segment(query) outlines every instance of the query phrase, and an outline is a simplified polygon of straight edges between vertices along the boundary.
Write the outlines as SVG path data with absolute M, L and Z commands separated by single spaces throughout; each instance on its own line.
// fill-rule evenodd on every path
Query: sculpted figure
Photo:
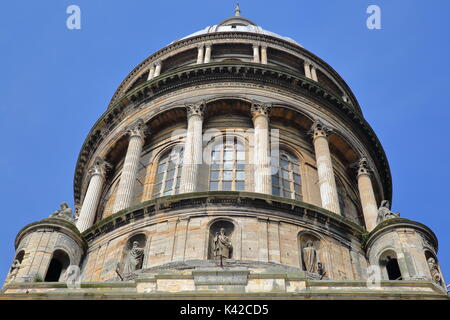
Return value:
M 225 229 L 221 227 L 220 232 L 220 233 L 216 232 L 216 234 L 213 240 L 214 242 L 214 257 L 220 257 L 220 261 L 221 267 L 223 264 L 222 262 L 223 258 L 230 258 L 231 248 L 232 250 L 232 245 L 230 240 L 225 234 Z
M 17 275 L 19 269 L 21 264 L 19 261 L 20 260 L 15 259 L 13 263 L 10 270 L 9 280 L 11 281 L 14 280 Z
M 383 200 L 378 210 L 377 223 L 379 223 L 387 219 L 400 217 L 400 213 L 396 212 L 392 212 L 390 209 L 390 204 L 388 200 Z
M 130 274 L 137 270 L 141 269 L 142 267 L 143 258 L 144 254 L 144 249 L 139 247 L 139 243 L 135 240 L 132 247 L 128 253 L 124 268 L 124 274 Z
M 317 265 L 318 267 L 317 260 L 317 253 L 312 240 L 307 240 L 306 245 L 303 249 L 303 260 L 306 268 L 306 272 L 317 273 Z
M 439 271 L 439 269 L 435 260 L 433 257 L 431 257 L 427 260 L 431 275 L 434 282 L 440 285 L 441 283 L 441 275 Z
M 74 221 L 74 219 L 72 215 L 72 210 L 65 201 L 60 204 L 60 209 L 51 214 L 50 217 L 54 217 L 63 218 L 72 222 Z

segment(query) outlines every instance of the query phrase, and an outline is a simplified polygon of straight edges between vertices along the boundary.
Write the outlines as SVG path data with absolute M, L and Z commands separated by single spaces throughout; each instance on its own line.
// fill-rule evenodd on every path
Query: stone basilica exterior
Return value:
M 436 257 L 438 242 L 433 232 L 423 224 L 407 219 L 390 210 L 392 191 L 389 165 L 379 140 L 364 118 L 357 100 L 345 82 L 328 64 L 293 40 L 265 30 L 240 14 L 238 7 L 233 17 L 174 42 L 151 55 L 131 71 L 118 88 L 104 113 L 90 131 L 80 151 L 74 178 L 75 215 L 65 203 L 49 217 L 24 227 L 15 238 L 16 253 L 0 295 L 0 299 L 21 298 L 139 298 L 277 298 L 281 299 L 326 298 L 359 299 L 404 298 L 447 299 L 444 280 Z

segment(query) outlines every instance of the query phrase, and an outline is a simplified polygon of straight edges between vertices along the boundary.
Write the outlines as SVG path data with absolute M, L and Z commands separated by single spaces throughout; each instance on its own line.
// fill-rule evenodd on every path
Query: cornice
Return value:
M 362 227 L 343 217 L 327 210 L 301 201 L 263 194 L 246 192 L 237 192 L 215 191 L 213 192 L 203 192 L 189 193 L 163 197 L 148 201 L 127 209 L 118 212 L 106 218 L 101 220 L 87 230 L 83 232 L 82 236 L 89 243 L 101 236 L 105 235 L 121 227 L 138 221 L 144 218 L 190 208 L 212 208 L 215 206 L 234 206 L 238 208 L 250 207 L 255 209 L 272 210 L 278 214 L 281 212 L 287 214 L 293 218 L 305 222 L 309 222 L 314 221 L 318 223 L 318 227 L 336 234 L 352 235 L 360 239 L 364 231 Z
M 46 218 L 41 220 L 27 225 L 20 230 L 17 235 L 15 241 L 15 248 L 17 249 L 20 243 L 24 236 L 36 230 L 43 229 L 53 229 L 58 231 L 64 233 L 69 236 L 80 245 L 80 246 L 84 251 L 87 247 L 87 243 L 83 238 L 81 234 L 74 224 L 64 219 L 58 218 Z
M 431 242 L 437 253 L 438 249 L 438 241 L 436 236 L 432 230 L 425 225 L 421 223 L 411 220 L 403 218 L 392 218 L 384 221 L 380 223 L 366 236 L 365 244 L 366 248 L 370 248 L 372 245 L 379 237 L 388 232 L 397 229 L 406 228 L 418 230 L 419 231 L 427 236 Z

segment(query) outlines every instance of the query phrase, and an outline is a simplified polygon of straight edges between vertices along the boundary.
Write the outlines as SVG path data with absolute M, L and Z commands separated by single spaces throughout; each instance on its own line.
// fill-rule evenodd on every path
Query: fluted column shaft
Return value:
M 322 207 L 335 213 L 340 214 L 340 210 L 334 173 L 331 158 L 327 136 L 329 131 L 329 129 L 319 122 L 315 122 L 311 130 L 313 134 L 313 142 L 315 151 L 317 166 Z
M 260 63 L 260 61 L 259 46 L 257 45 L 253 45 L 253 62 L 258 63 Z
M 152 80 L 150 79 L 154 78 L 155 69 L 155 65 L 152 64 L 150 68 L 149 73 L 147 80 Z
M 266 64 L 268 63 L 267 54 L 267 46 L 262 46 L 261 49 L 261 62 L 262 64 Z
M 129 207 L 132 203 L 133 191 L 138 170 L 139 162 L 144 142 L 144 135 L 145 129 L 143 120 L 139 119 L 138 121 L 126 128 L 126 130 L 129 135 L 129 142 L 121 174 L 114 205 L 113 212 L 117 212 Z
M 211 52 L 212 48 L 211 45 L 206 45 L 205 50 L 205 51 L 204 63 L 209 63 L 211 60 Z
M 197 64 L 201 64 L 203 63 L 204 53 L 204 46 L 202 45 L 200 46 L 198 46 L 198 53 L 197 60 Z
M 161 71 L 162 63 L 161 61 L 158 61 L 155 66 L 155 68 L 154 77 L 155 77 L 159 76 Z
M 374 192 L 368 165 L 366 157 L 359 160 L 358 174 L 357 178 L 358 182 L 358 187 L 366 228 L 369 232 L 373 230 L 377 223 L 378 209 Z
M 183 162 L 183 166 L 181 175 L 180 188 L 180 193 L 196 192 L 198 188 L 198 183 L 199 169 L 202 162 L 202 132 L 203 120 L 205 109 L 205 105 L 203 102 L 198 104 L 187 105 L 188 126 L 185 144 Z
M 104 184 L 106 167 L 108 165 L 101 158 L 97 158 L 93 166 L 89 171 L 90 179 L 89 183 L 79 215 L 77 220 L 76 225 L 80 232 L 84 231 L 93 225 L 95 218 L 97 209 Z
M 251 108 L 252 116 L 254 127 L 254 162 L 255 166 L 254 177 L 255 192 L 267 194 L 271 194 L 271 174 L 269 142 L 269 115 L 271 106 L 267 105 L 257 104 L 254 103 Z

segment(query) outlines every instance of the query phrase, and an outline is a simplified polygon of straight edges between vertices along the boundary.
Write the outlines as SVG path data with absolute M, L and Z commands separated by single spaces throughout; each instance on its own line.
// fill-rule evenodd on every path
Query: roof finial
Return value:
M 240 8 L 239 3 L 236 3 L 235 12 L 235 16 L 240 16 Z

